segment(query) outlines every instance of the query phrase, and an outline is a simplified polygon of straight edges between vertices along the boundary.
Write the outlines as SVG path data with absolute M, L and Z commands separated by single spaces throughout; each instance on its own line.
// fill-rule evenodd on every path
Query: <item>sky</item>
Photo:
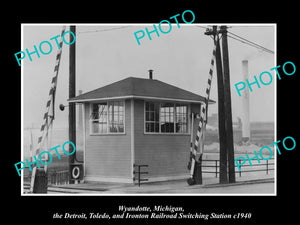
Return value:
M 159 37 L 153 32 L 151 41 L 147 36 L 139 40 L 142 44 L 138 45 L 133 33 L 146 28 L 151 31 L 154 24 L 77 24 L 76 29 L 76 92 L 81 89 L 84 93 L 128 77 L 148 78 L 148 70 L 152 68 L 154 78 L 200 95 L 204 96 L 206 88 L 213 47 L 213 42 L 212 38 L 204 34 L 206 26 L 211 24 L 181 24 L 179 29 L 175 23 L 169 33 L 165 34 L 161 33 Z M 22 61 L 22 108 L 23 124 L 25 128 L 33 125 L 38 127 L 42 124 L 55 64 L 57 51 L 57 46 L 51 38 L 60 34 L 64 24 L 22 24 L 21 52 L 27 48 L 30 52 L 43 41 L 49 41 L 53 48 L 51 53 L 47 55 L 40 54 L 40 59 L 34 53 L 31 62 L 27 56 Z M 254 74 L 258 77 L 261 72 L 268 71 L 276 77 L 275 73 L 269 69 L 276 66 L 276 27 L 272 24 L 228 24 L 228 31 L 261 45 L 275 52 L 275 54 L 267 53 L 228 37 L 230 76 L 233 120 L 241 116 L 242 102 L 233 84 L 243 81 L 242 66 L 242 60 L 249 60 L 249 81 L 254 81 Z M 250 121 L 275 121 L 274 115 L 276 78 L 272 83 L 266 86 L 262 85 L 260 89 L 253 87 L 254 91 L 250 93 Z M 63 44 L 62 55 L 58 77 L 56 96 L 56 118 L 54 124 L 58 127 L 68 127 L 68 110 L 61 111 L 57 108 L 59 104 L 67 104 L 68 95 L 69 45 Z M 218 102 L 217 90 L 216 69 L 214 69 L 210 98 Z M 217 113 L 217 104 L 209 105 L 208 114 Z M 65 29 L 69 31 L 69 23 Z M 44 45 L 45 52 L 48 46 Z

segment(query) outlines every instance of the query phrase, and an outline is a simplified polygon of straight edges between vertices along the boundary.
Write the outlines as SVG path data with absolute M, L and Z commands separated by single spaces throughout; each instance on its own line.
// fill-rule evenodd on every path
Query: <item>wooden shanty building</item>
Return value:
M 82 94 L 70 99 L 68 102 L 83 103 L 83 124 L 84 172 L 84 180 L 89 181 L 104 181 L 132 183 L 134 175 L 134 165 L 149 165 L 143 170 L 149 173 L 145 176 L 151 181 L 158 181 L 187 178 L 189 173 L 187 166 L 189 159 L 191 119 L 191 113 L 199 113 L 201 104 L 204 100 L 204 97 L 163 82 L 152 78 L 152 72 L 150 69 L 150 75 L 149 79 L 130 77 Z M 199 121 L 195 120 L 195 130 Z

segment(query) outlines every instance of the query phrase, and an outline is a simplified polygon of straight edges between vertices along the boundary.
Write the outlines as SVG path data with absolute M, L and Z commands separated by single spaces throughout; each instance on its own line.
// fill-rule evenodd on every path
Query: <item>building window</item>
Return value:
M 179 104 L 175 104 L 175 108 L 176 128 L 176 133 L 188 133 L 188 123 L 187 119 L 188 117 L 187 106 L 185 105 Z
M 110 133 L 123 133 L 124 131 L 124 112 L 123 101 L 112 101 L 114 102 L 109 102 L 108 112 L 109 130 Z
M 160 104 L 160 121 L 161 133 L 174 133 L 174 116 L 175 118 L 174 111 L 174 104 L 168 103 L 164 103 Z
M 145 102 L 145 132 L 148 133 L 188 133 L 188 104 L 167 103 L 149 102 Z
M 90 117 L 91 127 L 91 133 L 101 133 L 99 134 L 107 133 L 107 103 L 100 103 L 96 104 L 92 104 L 92 112 Z
M 124 102 L 122 101 L 112 101 L 108 102 L 98 103 L 92 104 L 92 111 L 90 116 L 91 132 L 93 134 L 97 134 L 118 133 L 124 133 Z
M 152 132 L 150 133 L 157 132 L 158 134 L 159 130 L 159 105 L 158 103 L 146 102 L 145 111 L 145 127 L 146 132 Z

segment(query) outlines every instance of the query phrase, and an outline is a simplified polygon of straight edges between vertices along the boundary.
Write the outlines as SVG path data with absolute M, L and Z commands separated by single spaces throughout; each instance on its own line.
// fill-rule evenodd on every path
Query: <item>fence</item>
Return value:
M 236 169 L 235 172 L 238 173 L 239 173 L 240 178 L 242 175 L 242 173 L 255 172 L 260 172 L 265 171 L 267 175 L 269 172 L 274 170 L 274 158 L 270 158 L 272 159 L 266 160 L 266 163 L 262 164 L 263 163 L 259 163 L 253 164 L 252 162 L 252 166 L 248 164 L 243 164 L 245 165 L 240 166 L 240 170 Z M 211 173 L 215 174 L 215 177 L 218 177 L 220 165 L 220 160 L 206 159 L 207 160 L 202 160 L 202 173 Z M 211 170 L 203 170 L 206 168 L 214 168 Z M 250 169 L 243 170 L 243 168 L 248 168 Z M 205 163 L 205 162 L 208 162 L 206 166 Z M 241 163 L 241 160 L 239 160 L 239 163 Z M 236 164 L 235 167 L 237 168 Z
M 69 170 L 63 170 L 59 171 L 49 170 L 47 173 L 48 184 L 60 185 L 65 184 L 69 184 L 69 179 L 70 173 L 69 175 Z M 28 168 L 25 168 L 24 178 L 24 182 L 28 184 L 30 184 L 31 178 L 31 173 Z
M 241 166 L 240 165 L 241 172 L 237 169 L 235 171 L 237 175 L 237 172 L 241 178 L 242 174 L 242 173 L 257 172 L 266 172 L 266 174 L 269 174 L 269 172 L 274 170 L 274 158 L 270 158 L 272 159 L 266 160 L 266 163 L 259 163 L 253 164 L 251 167 L 249 164 L 245 164 Z M 48 171 L 47 175 L 48 177 L 48 184 L 60 185 L 65 184 L 69 184 L 69 177 L 70 175 L 68 170 L 63 170 L 61 171 Z M 210 173 L 215 174 L 216 178 L 220 172 L 220 160 L 206 159 L 202 161 L 202 173 Z M 137 181 L 138 186 L 140 186 L 141 182 L 144 181 L 148 181 L 148 179 L 146 178 L 142 178 L 141 176 L 149 173 L 146 171 L 142 171 L 142 168 L 148 167 L 148 165 L 138 165 L 134 164 L 134 172 L 133 170 L 134 177 L 133 182 Z M 30 183 L 31 176 L 31 172 L 27 171 L 28 172 L 25 172 L 24 179 L 25 183 Z M 208 168 L 211 170 L 206 170 L 206 168 Z M 241 162 L 239 159 L 239 163 Z M 237 168 L 236 165 L 234 166 Z
M 139 187 L 141 183 L 141 181 L 148 181 L 148 179 L 146 178 L 141 178 L 141 174 L 148 174 L 148 172 L 146 171 L 141 171 L 141 168 L 144 167 L 148 167 L 148 165 L 137 165 L 135 164 L 133 165 L 134 169 L 133 173 L 134 177 L 133 179 L 134 183 L 136 179 Z M 136 174 L 137 174 L 137 178 L 136 178 Z M 137 167 L 137 171 L 136 169 Z
M 69 179 L 70 175 L 69 170 L 65 170 L 61 171 L 49 171 L 48 174 L 48 184 L 62 185 L 63 184 L 69 184 Z

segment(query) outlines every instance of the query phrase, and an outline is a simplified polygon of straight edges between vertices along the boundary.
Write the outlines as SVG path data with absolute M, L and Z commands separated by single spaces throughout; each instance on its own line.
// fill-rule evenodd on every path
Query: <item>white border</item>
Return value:
M 24 95 L 23 96 L 24 90 L 24 77 L 23 72 L 24 74 L 23 65 L 23 59 L 21 62 L 21 147 L 21 157 L 20 161 L 22 161 L 24 157 L 24 121 L 24 103 L 23 99 Z M 23 180 L 24 174 L 24 170 L 22 170 L 21 173 L 21 194 L 22 196 L 24 192 L 23 188 L 24 184 Z M 23 24 L 21 24 L 21 49 L 24 49 L 23 42 L 24 37 L 23 34 L 24 30 L 23 28 Z
M 260 194 L 256 193 L 254 194 L 250 193 L 246 194 L 242 193 L 234 194 L 228 194 L 224 193 L 222 194 L 218 194 L 210 193 L 212 194 L 202 193 L 191 193 L 163 194 L 158 193 L 154 194 L 98 194 L 76 194 L 76 196 L 277 196 L 277 154 L 275 154 L 275 165 L 274 170 L 275 180 L 274 185 L 275 193 L 269 194 Z M 74 23 L 47 23 L 39 24 L 25 23 L 21 23 L 21 50 L 24 49 L 23 42 L 23 26 L 61 26 L 63 25 L 68 26 L 73 25 L 86 26 L 129 26 L 127 25 L 136 26 L 150 26 L 154 24 L 152 23 L 127 24 L 111 23 L 100 24 Z M 198 26 L 196 25 L 207 26 L 215 25 L 220 26 L 220 25 L 233 26 L 274 26 L 274 52 L 275 52 L 274 56 L 275 66 L 277 65 L 277 28 L 277 23 L 214 23 L 200 23 L 196 24 L 181 24 L 181 26 Z M 24 91 L 23 87 L 24 83 L 23 78 L 23 61 L 21 61 L 21 162 L 23 158 L 23 131 L 24 127 L 23 124 L 24 120 L 23 115 L 23 91 Z M 21 172 L 21 196 L 74 196 L 74 194 L 23 194 L 23 169 Z M 275 126 L 274 128 L 275 130 L 274 135 L 277 142 L 277 111 L 276 113 L 277 105 L 277 79 L 275 79 L 275 86 L 274 90 L 275 96 L 275 100 L 274 113 L 275 117 L 274 122 Z M 168 100 L 175 100 L 173 99 L 165 99 Z M 135 95 L 131 97 L 136 97 Z M 68 102 L 73 102 L 72 100 Z
M 274 135 L 275 143 L 277 140 L 277 79 L 273 79 L 275 80 L 274 87 L 274 127 Z M 274 160 L 274 177 L 275 175 L 274 182 L 274 190 L 276 197 L 277 195 L 277 154 L 276 147 L 274 144 L 274 151 L 275 155 Z M 274 52 L 275 52 L 274 56 L 274 60 L 275 64 L 274 67 L 278 66 L 277 65 L 277 24 L 275 24 L 274 29 L 274 34 L 275 32 L 274 39 Z

